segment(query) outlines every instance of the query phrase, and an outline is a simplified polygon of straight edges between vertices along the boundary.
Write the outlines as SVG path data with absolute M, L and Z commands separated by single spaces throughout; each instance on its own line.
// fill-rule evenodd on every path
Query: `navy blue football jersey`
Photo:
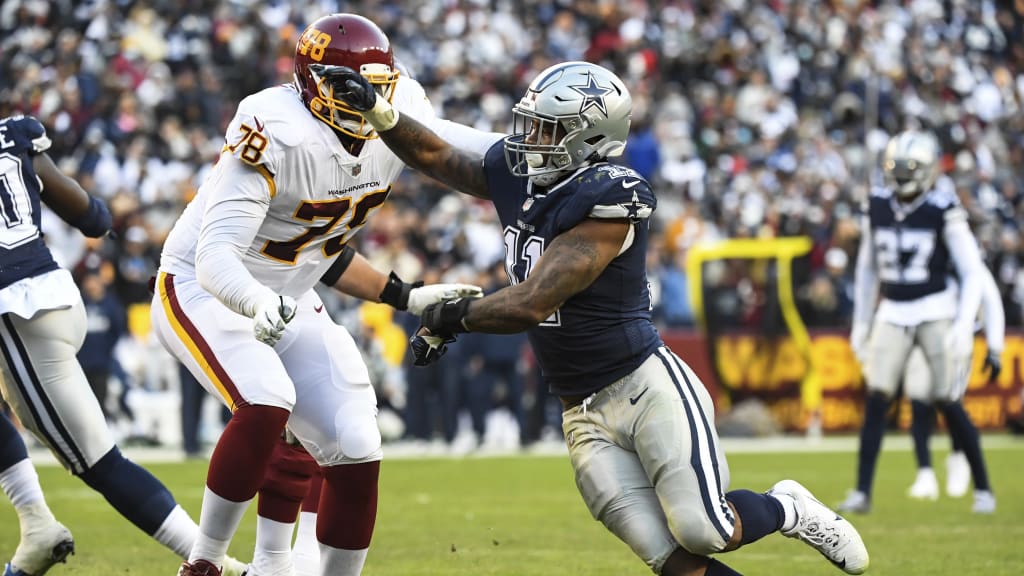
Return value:
M 0 119 L 0 289 L 20 280 L 57 269 L 57 264 L 42 239 L 40 198 L 41 184 L 33 168 L 33 157 L 47 150 L 51 144 L 41 123 L 33 117 L 14 116 Z
M 578 395 L 591 393 L 634 371 L 663 343 L 651 319 L 651 299 L 646 273 L 646 257 L 649 234 L 649 218 L 656 206 L 655 197 L 648 182 L 631 169 L 606 163 L 585 167 L 541 193 L 527 178 L 512 175 L 506 163 L 502 143 L 498 142 L 490 149 L 484 158 L 488 188 L 503 228 L 506 256 L 506 269 L 513 284 L 524 281 L 549 244 L 561 233 L 589 218 L 630 219 L 633 223 L 634 238 L 631 245 L 610 263 L 591 286 L 566 301 L 557 312 L 527 332 L 544 377 L 552 393 L 558 395 Z
M 945 290 L 951 267 L 951 257 L 943 237 L 946 224 L 949 220 L 966 218 L 966 214 L 954 192 L 935 189 L 906 204 L 900 203 L 892 192 L 885 188 L 876 188 L 871 191 L 867 208 L 882 296 L 890 300 L 899 301 L 915 300 Z

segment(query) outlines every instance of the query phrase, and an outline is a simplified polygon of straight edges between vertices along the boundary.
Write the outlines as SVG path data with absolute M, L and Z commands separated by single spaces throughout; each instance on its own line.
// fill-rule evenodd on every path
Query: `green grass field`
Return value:
M 568 461 L 562 457 L 491 458 L 396 460 L 385 461 L 377 527 L 364 575 L 477 576 L 484 575 L 535 576 L 564 575 L 613 576 L 650 574 L 646 567 L 590 517 L 575 490 Z M 903 494 L 913 478 L 912 453 L 904 451 L 883 452 L 879 465 L 873 514 L 852 519 L 863 535 L 873 559 L 868 574 L 903 576 L 966 575 L 1017 576 L 1024 572 L 1024 490 L 1024 443 L 1007 442 L 988 450 L 989 467 L 999 501 L 998 513 L 988 517 L 972 515 L 970 498 L 924 503 L 908 500 Z M 104 576 L 116 574 L 174 575 L 178 560 L 115 514 L 101 498 L 57 467 L 45 466 L 39 472 L 52 509 L 74 531 L 78 552 L 66 565 L 49 573 Z M 785 476 L 800 480 L 829 505 L 841 499 L 853 481 L 855 453 L 847 452 L 814 453 L 737 454 L 730 457 L 732 486 L 763 490 Z M 799 542 L 773 535 L 749 547 L 723 556 L 723 560 L 744 574 L 801 576 L 841 574 L 815 552 Z M 184 507 L 198 518 L 206 463 L 152 464 L 147 468 L 167 483 Z M 0 559 L 8 559 L 19 539 L 14 511 L 6 501 L 0 504 Z M 251 556 L 255 526 L 253 505 L 230 550 L 242 560 Z M 935 452 L 941 480 L 945 453 Z

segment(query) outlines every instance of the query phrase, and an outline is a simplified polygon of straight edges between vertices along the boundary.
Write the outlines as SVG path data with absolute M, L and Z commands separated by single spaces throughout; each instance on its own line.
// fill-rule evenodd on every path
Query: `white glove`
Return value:
M 865 323 L 855 323 L 852 328 L 850 336 L 850 343 L 851 349 L 854 355 L 863 367 L 866 363 L 869 339 L 869 325 Z
M 483 296 L 483 290 L 477 286 L 457 283 L 455 284 L 440 284 L 428 285 L 412 289 L 409 293 L 407 311 L 418 316 L 422 314 L 423 310 L 429 305 L 457 298 L 479 298 Z
M 295 300 L 290 297 L 269 293 L 260 300 L 257 304 L 255 313 L 253 317 L 254 334 L 257 340 L 269 346 L 274 346 L 282 337 L 286 324 L 292 320 L 297 308 Z

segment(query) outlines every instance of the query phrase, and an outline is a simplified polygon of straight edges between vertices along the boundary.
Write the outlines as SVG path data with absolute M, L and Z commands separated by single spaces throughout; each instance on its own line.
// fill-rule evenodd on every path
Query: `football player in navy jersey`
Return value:
M 962 406 L 973 345 L 974 321 L 981 302 L 985 270 L 978 248 L 967 222 L 967 215 L 954 191 L 935 186 L 940 152 L 936 138 L 928 132 L 909 130 L 895 135 L 886 146 L 882 167 L 886 186 L 873 189 L 868 198 L 855 275 L 855 302 L 851 346 L 864 368 L 868 392 L 861 432 L 856 487 L 839 506 L 840 511 L 869 512 L 875 467 L 885 427 L 885 418 L 914 345 L 923 351 L 932 377 L 931 399 L 945 417 L 951 433 L 962 448 L 971 466 L 975 488 L 975 512 L 994 512 L 995 500 L 990 487 L 976 429 Z M 959 279 L 959 286 L 947 275 L 951 265 Z
M 0 392 L 24 425 L 51 450 L 64 467 L 99 493 L 123 516 L 179 556 L 186 557 L 199 529 L 166 488 L 146 470 L 124 458 L 114 442 L 99 405 L 75 356 L 86 333 L 86 315 L 80 293 L 69 272 L 59 267 L 42 238 L 41 202 L 88 237 L 102 237 L 111 227 L 111 215 L 102 201 L 86 193 L 76 181 L 61 173 L 47 153 L 51 143 L 42 124 L 35 117 L 15 116 L 0 119 L 0 353 Z M 16 506 L 23 536 L 12 560 L 5 567 L 4 576 L 36 576 L 44 573 L 74 550 L 71 533 L 55 520 L 43 501 L 37 478 L 18 433 L 5 421 L 0 426 L 0 486 Z M 231 572 L 238 575 L 245 566 L 232 559 Z
M 515 131 L 480 156 L 455 148 L 375 94 L 368 80 L 351 70 L 336 72 L 336 91 L 368 120 L 384 140 L 407 164 L 463 192 L 493 202 L 504 227 L 506 266 L 512 285 L 477 300 L 455 299 L 425 307 L 420 334 L 413 343 L 417 364 L 439 359 L 446 343 L 462 332 L 511 333 L 527 331 L 549 389 L 564 403 L 563 426 L 579 490 L 592 515 L 629 546 L 658 575 L 730 575 L 736 572 L 708 555 L 735 549 L 776 531 L 806 541 L 847 573 L 861 574 L 868 565 L 868 552 L 854 527 L 826 507 L 794 480 L 781 481 L 765 494 L 742 489 L 726 492 L 730 475 L 716 435 L 712 399 L 692 370 L 664 345 L 651 320 L 651 305 L 645 266 L 650 217 L 657 202 L 649 183 L 635 171 L 606 160 L 623 152 L 630 125 L 631 97 L 621 80 L 606 68 L 584 62 L 567 62 L 542 71 L 513 110 Z

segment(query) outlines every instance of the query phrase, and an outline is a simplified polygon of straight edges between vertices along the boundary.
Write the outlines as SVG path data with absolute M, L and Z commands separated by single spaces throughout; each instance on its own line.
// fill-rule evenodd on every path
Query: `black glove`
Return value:
M 421 327 L 417 334 L 410 339 L 410 345 L 413 351 L 414 359 L 413 365 L 421 367 L 426 366 L 435 362 L 445 355 L 447 351 L 447 345 L 456 341 L 455 335 L 442 335 L 438 336 L 430 335 L 428 331 Z
M 982 371 L 983 373 L 988 372 L 988 383 L 994 382 L 997 380 L 1002 368 L 1000 353 L 995 351 L 989 350 L 984 360 Z
M 312 64 L 308 67 L 313 73 L 322 78 L 333 88 L 334 98 L 341 100 L 357 111 L 364 112 L 373 108 L 376 102 L 377 93 L 370 81 L 356 71 L 346 66 Z
M 453 335 L 470 331 L 463 323 L 463 318 L 468 311 L 472 299 L 466 298 L 457 298 L 425 307 L 421 315 L 421 326 L 429 330 L 429 334 L 440 335 Z

